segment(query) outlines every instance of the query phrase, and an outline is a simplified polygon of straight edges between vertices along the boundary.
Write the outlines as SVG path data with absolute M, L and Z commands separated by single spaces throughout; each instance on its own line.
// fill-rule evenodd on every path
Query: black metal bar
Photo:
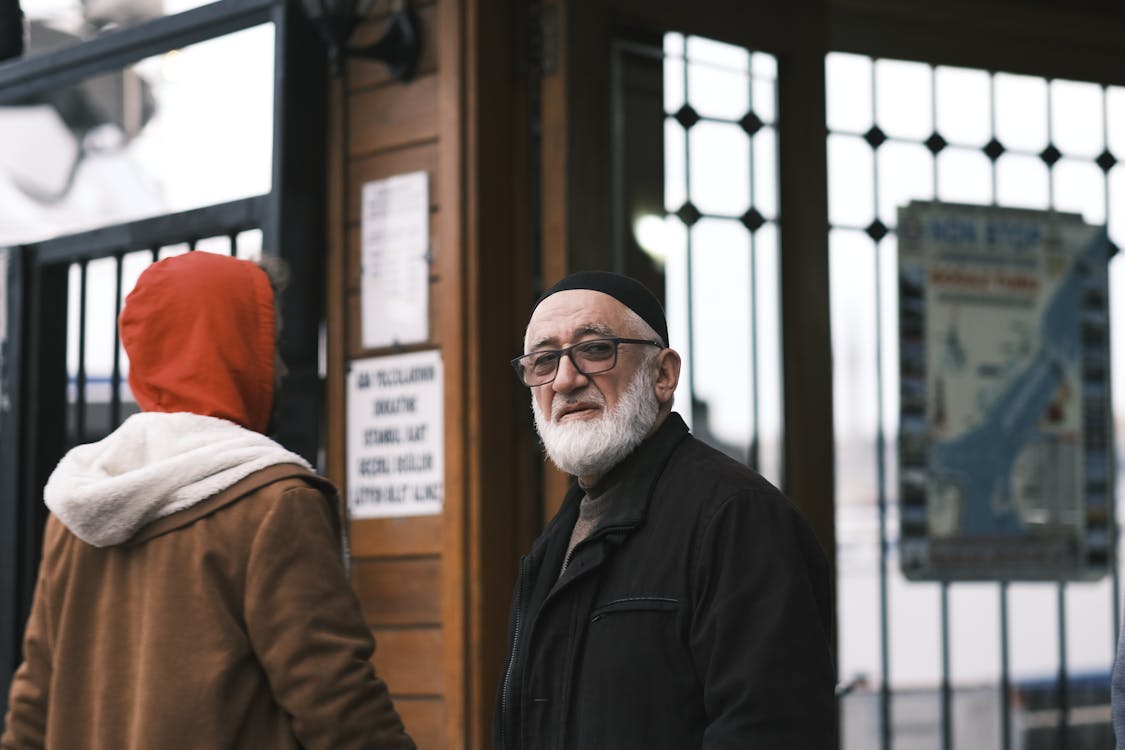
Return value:
M 759 356 L 758 320 L 757 235 L 756 231 L 749 231 L 749 302 L 750 367 L 752 390 L 750 395 L 751 413 L 750 417 L 751 431 L 747 460 L 749 466 L 761 471 L 760 453 L 761 420 L 759 403 L 761 378 Z M 747 174 L 748 202 L 750 207 L 755 206 L 756 185 L 755 181 L 754 136 L 748 136 L 748 167 Z M 752 52 L 747 49 L 747 94 L 751 109 L 753 109 L 753 77 Z
M 21 335 L 25 344 L 20 374 L 23 399 L 20 430 L 23 438 L 18 505 L 17 542 L 15 557 L 18 602 L 15 621 L 18 626 L 17 638 L 22 639 L 22 630 L 32 602 L 41 550 L 43 529 L 47 513 L 42 497 L 43 485 L 66 449 L 67 367 L 67 321 L 69 268 L 64 265 L 44 267 L 35 262 L 34 250 L 27 248 L 24 257 L 25 308 L 28 312 Z M 5 674 L 0 681 L 8 682 Z
M 941 625 L 942 659 L 941 710 L 941 747 L 945 750 L 949 750 L 953 745 L 952 724 L 952 694 L 950 674 L 949 611 L 948 582 L 941 581 Z M 936 67 L 929 65 L 931 97 L 931 131 L 937 133 Z M 936 153 L 932 160 L 933 167 L 932 182 L 934 193 L 933 199 L 938 200 L 937 158 Z M 872 86 L 875 91 L 874 68 L 873 63 L 872 76 Z M 878 202 L 876 194 L 875 210 L 877 218 Z M 877 341 L 881 341 L 881 336 L 877 334 Z
M 1061 750 L 1067 750 L 1068 746 L 1069 722 L 1069 693 L 1067 659 L 1066 632 L 1065 582 L 1060 582 L 1057 587 L 1057 603 L 1059 643 L 1058 658 L 1059 656 L 1057 681 L 1058 709 L 1057 748 Z
M 271 199 L 268 194 L 230 202 L 83 232 L 41 242 L 36 245 L 40 261 L 44 264 L 63 263 L 103 257 L 116 251 L 128 252 L 140 249 L 152 248 L 156 260 L 159 246 L 173 238 L 221 236 L 232 232 L 261 227 Z
M 124 254 L 119 252 L 114 255 L 115 269 L 115 280 L 113 342 L 110 405 L 110 430 L 115 429 L 121 422 L 121 386 L 120 333 L 117 322 L 121 312 L 123 291 L 122 286 L 122 271 Z
M 1011 687 L 1009 641 L 1008 581 L 1001 581 L 999 585 L 1000 601 L 1000 631 L 1001 663 L 1000 704 L 1001 716 L 1001 750 L 1011 750 Z
M 23 453 L 25 444 L 21 430 L 21 419 L 25 401 L 21 398 L 25 345 L 23 334 L 27 312 L 24 306 L 25 280 L 25 261 L 23 248 L 0 248 L 0 278 L 4 278 L 4 285 L 0 291 L 0 305 L 7 307 L 0 315 L 7 322 L 0 332 L 0 706 L 6 706 L 10 677 L 19 663 L 21 650 L 19 634 L 22 628 L 22 610 L 20 598 L 19 534 L 21 510 L 20 482 L 24 469 Z
M 233 257 L 237 257 L 238 249 L 238 232 L 232 232 L 228 234 L 229 248 L 229 254 Z
M 953 734 L 952 701 L 952 693 L 950 659 L 949 624 L 949 581 L 942 581 L 940 585 L 941 594 L 940 607 L 941 629 L 941 663 L 942 669 L 940 702 L 941 706 L 940 714 L 941 718 L 941 746 L 943 750 L 951 750 Z
M 278 255 L 288 264 L 292 278 L 301 281 L 290 286 L 280 300 L 285 329 L 278 346 L 289 371 L 279 392 L 275 439 L 316 466 L 322 462 L 324 386 L 319 373 L 319 347 L 324 309 L 324 261 L 319 251 L 327 231 L 325 202 L 327 167 L 328 64 L 320 38 L 300 16 L 296 2 L 274 6 L 275 56 L 274 124 L 271 199 L 262 226 L 264 252 Z
M 692 417 L 693 426 L 697 422 L 695 365 L 694 306 L 693 232 L 692 226 L 685 226 L 685 233 L 685 304 L 687 317 L 686 346 L 687 369 L 690 386 L 688 410 Z M 684 144 L 684 188 L 685 202 L 695 204 L 691 199 L 691 154 L 690 139 L 685 131 Z M 690 104 L 689 68 L 691 64 L 688 55 L 688 35 L 683 35 L 682 71 L 684 104 Z
M 79 444 L 85 442 L 87 434 L 87 404 L 86 389 L 87 383 L 86 362 L 87 304 L 88 261 L 84 259 L 78 262 L 79 272 L 79 304 L 78 347 L 76 377 L 75 420 L 75 433 L 73 437 L 74 443 Z
M 1110 537 L 1109 566 L 1111 577 L 1111 610 L 1112 626 L 1110 648 L 1110 654 L 1116 653 L 1116 647 L 1121 627 L 1121 586 L 1119 565 L 1120 555 L 1119 545 L 1120 537 L 1117 518 L 1115 482 L 1116 472 L 1112 467 L 1116 465 L 1117 455 L 1114 443 L 1114 431 L 1111 426 L 1107 431 L 1111 469 L 1107 473 L 1106 502 L 1110 520 L 1108 524 Z M 1109 111 L 1108 86 L 1102 85 L 1103 141 L 1109 144 Z M 1104 216 L 1109 217 L 1111 213 L 1110 191 L 1108 174 L 1103 172 L 1103 180 Z M 1113 383 L 1111 357 L 1108 357 L 1106 383 Z M 1108 419 L 1113 420 L 1112 415 L 1108 415 Z
M 1067 740 L 1069 716 L 1069 690 L 1067 668 L 1065 582 L 1059 581 L 1057 588 L 1057 600 L 1059 655 L 1057 684 L 1058 702 L 1058 728 L 1056 737 L 1058 750 L 1065 750 L 1068 746 Z M 1046 107 L 1048 115 L 1046 119 L 1046 132 L 1048 144 L 1053 144 L 1052 94 L 1051 79 L 1046 77 Z M 1048 192 L 1048 208 L 1053 211 L 1055 207 L 1055 193 L 1053 181 L 1053 164 L 1047 163 L 1048 178 L 1047 182 Z
M 625 191 L 625 121 L 622 86 L 621 57 L 623 53 L 623 44 L 618 40 L 611 41 L 610 71 L 611 121 L 613 147 L 611 157 L 611 198 L 616 204 L 611 212 L 612 252 L 612 270 L 621 273 L 626 273 L 626 241 L 625 216 L 628 209 Z
M 1049 145 L 1053 145 L 1053 128 L 1052 123 L 1054 118 L 1051 114 L 1052 107 L 1051 78 L 1045 78 L 1046 88 L 1045 94 L 1046 98 L 1046 108 L 1048 116 L 1046 118 L 1046 129 L 1047 141 Z M 1046 162 L 1048 174 L 1047 186 L 1048 190 L 1048 208 L 1053 211 L 1056 208 L 1055 203 L 1055 194 L 1053 178 L 1053 173 L 1054 163 Z
M 17 103 L 33 95 L 75 83 L 97 74 L 118 69 L 142 59 L 247 28 L 269 21 L 273 8 L 282 0 L 223 0 L 177 14 L 158 18 L 129 27 L 103 33 L 87 41 L 36 56 L 0 63 L 0 104 Z
M 881 385 L 877 389 L 879 424 L 877 431 L 876 459 L 878 468 L 878 488 L 876 500 L 877 504 L 879 533 L 879 576 L 881 677 L 880 684 L 881 750 L 890 750 L 893 746 L 892 723 L 892 693 L 890 684 L 889 607 L 887 559 L 889 554 L 889 546 L 887 530 L 887 500 L 884 488 L 884 452 L 882 444 Z M 871 86 L 872 96 L 871 105 L 872 123 L 876 121 L 877 94 L 878 90 L 875 72 L 876 59 L 871 60 Z M 877 212 L 878 200 L 878 171 L 875 155 L 873 151 L 873 205 Z M 880 326 L 876 323 L 876 346 L 881 347 Z M 877 269 L 875 276 L 876 291 L 879 287 L 880 276 Z M 876 353 L 877 370 L 880 367 L 881 353 Z M 876 262 L 878 265 L 878 245 L 876 245 Z M 879 296 L 876 292 L 876 305 Z

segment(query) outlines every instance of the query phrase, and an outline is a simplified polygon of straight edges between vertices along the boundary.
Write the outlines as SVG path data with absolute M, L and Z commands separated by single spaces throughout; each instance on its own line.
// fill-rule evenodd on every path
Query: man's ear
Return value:
M 655 395 L 658 401 L 662 406 L 671 402 L 679 380 L 681 364 L 681 357 L 674 349 L 666 348 L 659 353 L 656 360 L 657 371 L 653 386 Z

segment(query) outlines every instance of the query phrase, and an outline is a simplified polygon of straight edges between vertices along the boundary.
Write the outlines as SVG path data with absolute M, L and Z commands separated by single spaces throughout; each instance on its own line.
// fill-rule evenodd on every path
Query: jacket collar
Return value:
M 151 522 L 189 508 L 217 494 L 260 469 L 280 464 L 293 464 L 311 469 L 306 461 L 269 438 L 230 421 L 193 413 L 141 412 L 133 415 L 103 440 L 74 447 L 60 460 L 44 488 L 44 500 L 49 509 L 70 531 L 87 543 L 101 548 L 124 542 Z
M 127 546 L 139 544 L 188 525 L 240 500 L 250 494 L 272 484 L 288 479 L 298 479 L 319 490 L 334 503 L 334 507 L 340 508 L 340 502 L 335 487 L 328 481 L 301 465 L 292 463 L 273 465 L 255 472 L 240 480 L 221 492 L 186 509 L 161 518 L 148 524 L 126 542 Z
M 609 496 L 606 511 L 594 533 L 598 534 L 610 529 L 626 531 L 642 524 L 645 520 L 652 491 L 674 449 L 689 433 L 686 423 L 677 413 L 672 411 L 657 430 L 623 461 L 608 472 L 590 493 Z M 542 555 L 549 540 L 560 534 L 569 535 L 578 515 L 579 505 L 586 491 L 575 483 L 568 493 L 557 515 L 533 547 L 531 553 L 534 558 Z

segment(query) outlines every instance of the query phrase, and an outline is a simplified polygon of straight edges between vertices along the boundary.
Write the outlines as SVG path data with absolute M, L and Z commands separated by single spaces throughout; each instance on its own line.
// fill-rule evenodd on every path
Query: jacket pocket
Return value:
M 679 600 L 674 597 L 654 595 L 639 596 L 619 598 L 595 607 L 590 616 L 590 623 L 596 622 L 606 616 L 629 612 L 669 612 L 677 610 L 679 606 Z

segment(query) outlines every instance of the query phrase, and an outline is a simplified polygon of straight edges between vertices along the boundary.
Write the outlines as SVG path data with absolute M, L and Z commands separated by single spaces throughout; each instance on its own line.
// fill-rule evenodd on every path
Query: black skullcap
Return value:
M 669 344 L 667 324 L 664 311 L 659 301 L 648 288 L 638 281 L 625 275 L 603 271 L 580 271 L 571 274 L 561 280 L 544 292 L 536 303 L 535 308 L 548 297 L 558 292 L 570 290 L 592 290 L 610 295 L 641 317 L 657 334 L 665 345 Z

